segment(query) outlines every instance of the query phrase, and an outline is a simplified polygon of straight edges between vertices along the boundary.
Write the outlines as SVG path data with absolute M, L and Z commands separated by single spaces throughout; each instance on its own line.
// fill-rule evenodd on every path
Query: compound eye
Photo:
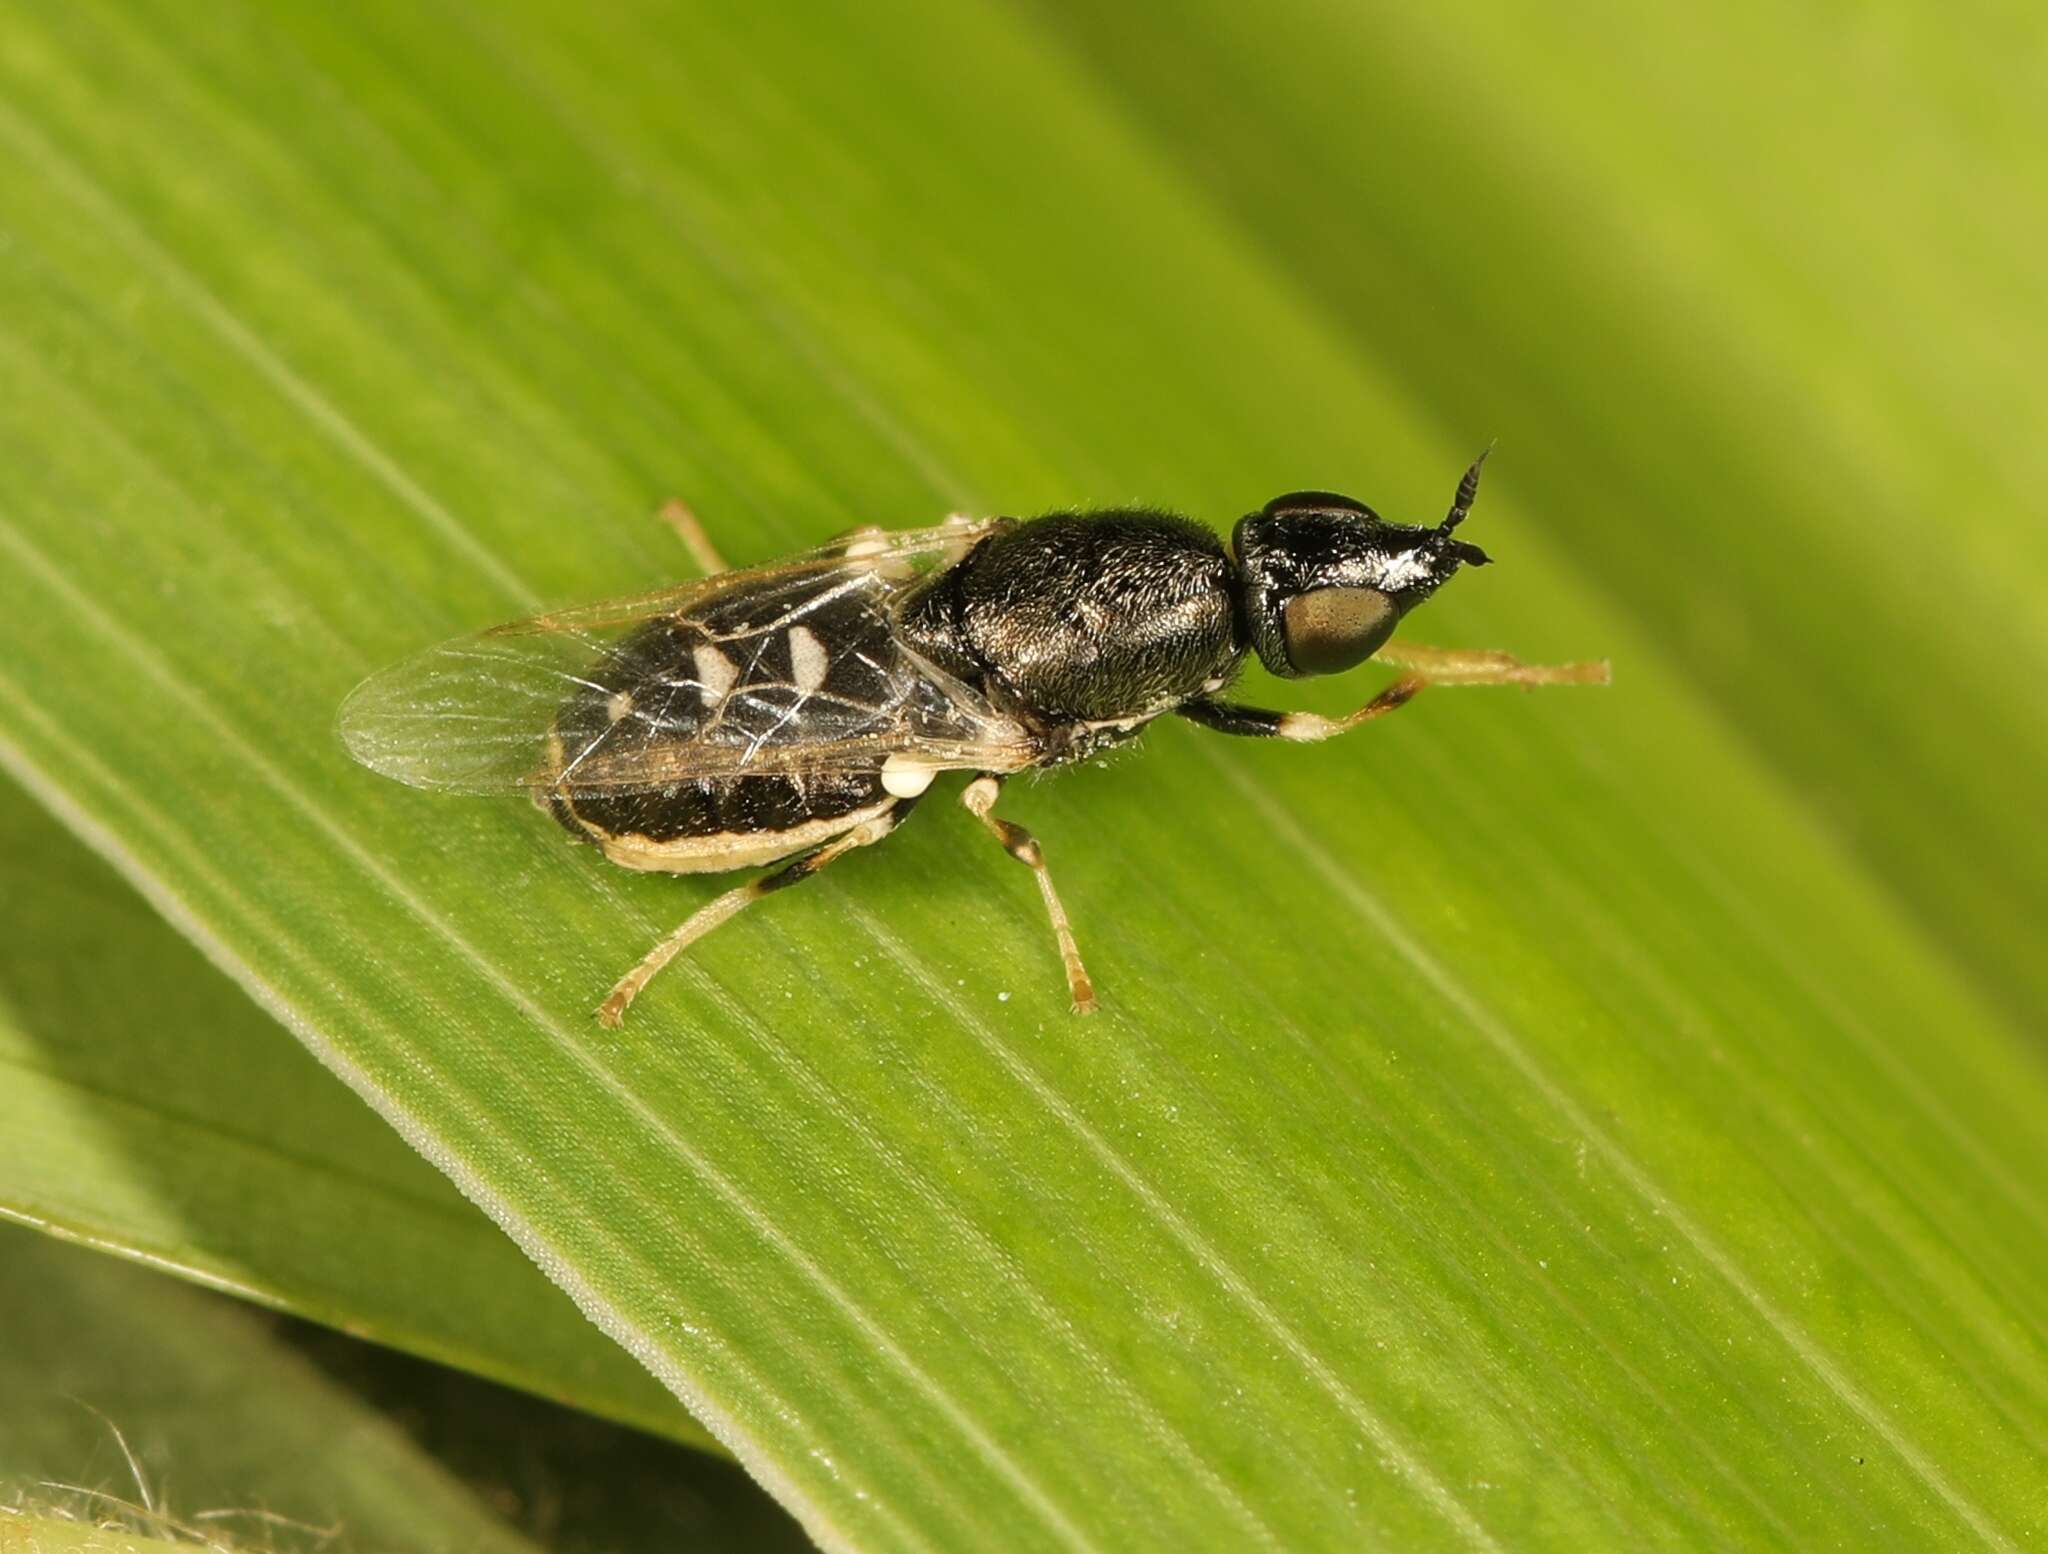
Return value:
M 1287 601 L 1282 613 L 1284 644 L 1290 664 L 1300 674 L 1338 673 L 1365 661 L 1389 639 L 1401 615 L 1392 598 L 1376 589 L 1330 587 L 1302 593 Z
M 1317 514 L 1346 513 L 1376 519 L 1378 515 L 1365 503 L 1338 493 L 1322 491 L 1302 491 L 1285 494 L 1269 501 L 1262 510 L 1265 516 L 1284 516 L 1292 514 Z

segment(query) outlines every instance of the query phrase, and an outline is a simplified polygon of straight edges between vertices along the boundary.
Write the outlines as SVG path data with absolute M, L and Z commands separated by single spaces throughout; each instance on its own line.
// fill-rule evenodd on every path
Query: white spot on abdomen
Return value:
M 808 694 L 820 689 L 827 676 L 829 662 L 825 647 L 813 632 L 802 624 L 790 628 L 788 639 L 794 685 L 799 691 Z
M 692 649 L 693 662 L 697 678 L 701 685 L 704 705 L 709 708 L 719 705 L 737 680 L 738 674 L 736 666 L 715 647 L 707 644 L 699 644 Z
M 620 721 L 626 717 L 633 711 L 634 701 L 629 691 L 620 690 L 612 693 L 607 702 L 608 719 L 613 723 Z
M 880 773 L 883 789 L 893 797 L 901 799 L 915 798 L 928 790 L 936 775 L 935 768 L 901 754 L 892 754 L 886 760 Z

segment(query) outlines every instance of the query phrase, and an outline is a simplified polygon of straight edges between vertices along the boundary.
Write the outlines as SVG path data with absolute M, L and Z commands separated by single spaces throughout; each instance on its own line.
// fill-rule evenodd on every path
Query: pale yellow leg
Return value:
M 730 570 L 693 511 L 679 499 L 672 499 L 660 509 L 659 517 L 674 529 L 700 571 L 708 575 Z
M 1281 715 L 1271 731 L 1280 738 L 1300 742 L 1317 742 L 1334 737 L 1367 722 L 1395 711 L 1428 685 L 1428 681 L 1414 675 L 1404 675 L 1377 695 L 1373 700 L 1351 713 L 1340 718 L 1332 718 L 1310 712 L 1292 710 Z
M 895 827 L 901 811 L 893 809 L 850 830 L 818 850 L 718 896 L 699 909 L 660 942 L 615 985 L 598 1010 L 598 1021 L 607 1028 L 617 1029 L 637 994 L 684 949 L 761 897 L 813 875 L 846 852 L 879 841 Z
M 1397 709 L 1429 686 L 1607 684 L 1611 672 L 1606 660 L 1554 665 L 1528 665 L 1504 652 L 1439 648 L 1415 643 L 1392 641 L 1379 648 L 1373 658 L 1405 672 L 1366 705 L 1339 719 L 1301 711 L 1284 713 L 1273 731 L 1280 737 L 1305 743 L 1328 739 Z
M 1033 870 L 1055 934 L 1069 986 L 1074 1013 L 1092 1013 L 1098 1007 L 1091 981 L 1082 962 L 1069 920 L 1050 878 L 1040 845 L 1028 831 L 991 813 L 1000 791 L 1001 778 L 985 773 L 968 784 L 962 795 L 962 804 L 992 832 L 1010 854 Z
M 1552 665 L 1527 665 L 1506 652 L 1440 648 L 1396 639 L 1383 645 L 1374 655 L 1374 660 L 1415 675 L 1429 683 L 1445 686 L 1511 684 L 1530 686 L 1552 684 L 1606 684 L 1611 680 L 1610 665 L 1604 660 Z

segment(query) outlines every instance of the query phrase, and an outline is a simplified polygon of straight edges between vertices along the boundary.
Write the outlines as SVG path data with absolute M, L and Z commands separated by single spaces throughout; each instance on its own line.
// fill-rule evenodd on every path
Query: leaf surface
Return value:
M 627 7 L 596 25 L 546 7 L 226 8 L 158 27 L 91 0 L 22 21 L 0 49 L 0 450 L 0 717 L 7 767 L 459 1185 L 831 1547 L 1580 1549 L 1590 1546 L 2027 1547 L 2048 1494 L 2042 1168 L 2048 1093 L 2016 978 L 1986 997 L 1901 901 L 1902 851 L 1851 850 L 1815 816 L 1814 783 L 1848 756 L 1827 728 L 1785 753 L 1639 602 L 1563 528 L 1556 480 L 1517 475 L 1515 419 L 1546 427 L 1555 386 L 1518 356 L 1484 426 L 1451 425 L 1413 347 L 1378 346 L 1191 167 L 1202 154 L 1034 15 L 964 6 L 856 15 Z M 588 1017 L 605 986 L 711 887 L 609 872 L 524 806 L 425 799 L 350 766 L 328 725 L 359 676 L 425 643 L 551 603 L 648 587 L 684 571 L 651 508 L 684 493 L 736 562 L 768 558 L 857 524 L 1145 498 L 1226 522 L 1282 488 L 1349 488 L 1396 516 L 1434 518 L 1475 444 L 1507 434 L 1471 530 L 1503 563 L 1457 582 L 1412 625 L 1430 639 L 1617 663 L 1611 692 L 1433 694 L 1361 736 L 1313 750 L 1234 746 L 1174 725 L 1136 758 L 1011 791 L 1006 808 L 1041 836 L 1105 998 L 1095 1021 L 1070 1019 L 1031 882 L 939 801 L 894 840 L 721 931 L 609 1034 Z M 1881 586 L 1814 596 L 1818 705 Z M 2003 694 L 1941 716 L 1946 739 L 2030 749 Z M 1905 763 L 1956 782 L 2017 829 L 2010 771 Z M 1336 710 L 1363 687 L 1253 681 L 1247 694 Z M 1516 319 L 1585 305 L 1582 290 L 1529 286 Z M 1441 214 L 1456 190 L 1392 180 L 1387 195 Z M 1352 135 L 1342 92 L 1288 108 Z M 1617 476 L 1652 461 L 1619 411 Z M 1702 333 L 1751 316 L 1705 295 Z M 2029 900 L 2018 863 L 1985 899 Z M 1727 540 L 1764 565 L 1769 525 Z M 1622 366 L 1633 336 L 1586 343 Z

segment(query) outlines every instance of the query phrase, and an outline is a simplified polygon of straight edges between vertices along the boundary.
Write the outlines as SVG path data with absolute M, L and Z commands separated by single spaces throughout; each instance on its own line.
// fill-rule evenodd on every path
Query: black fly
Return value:
M 1447 650 L 1389 641 L 1396 624 L 1460 568 L 1490 559 L 1454 534 L 1475 499 L 1483 456 L 1464 475 L 1449 513 L 1434 529 L 1388 523 L 1359 501 L 1326 492 L 1283 495 L 1238 523 L 1228 548 L 1207 528 L 1163 511 L 1119 509 L 1032 519 L 954 519 L 936 528 L 890 533 L 872 529 L 767 566 L 726 572 L 685 509 L 668 512 L 711 576 L 664 591 L 540 616 L 444 644 L 369 679 L 345 703 L 339 725 L 351 754 L 377 771 L 417 786 L 463 792 L 526 791 L 567 829 L 628 869 L 689 873 L 783 865 L 701 907 L 615 985 L 598 1016 L 615 1027 L 640 989 L 683 948 L 760 896 L 798 882 L 899 825 L 942 770 L 973 771 L 961 800 L 1012 855 L 1034 870 L 1059 945 L 1076 1011 L 1092 1010 L 1096 998 L 1036 839 L 992 810 L 1008 774 L 1078 761 L 1172 712 L 1224 733 L 1320 741 L 1397 708 L 1429 684 L 1604 682 L 1606 665 L 1527 666 L 1502 653 Z M 1273 711 L 1218 699 L 1252 652 L 1286 678 L 1340 672 L 1376 655 L 1403 674 L 1349 717 Z

